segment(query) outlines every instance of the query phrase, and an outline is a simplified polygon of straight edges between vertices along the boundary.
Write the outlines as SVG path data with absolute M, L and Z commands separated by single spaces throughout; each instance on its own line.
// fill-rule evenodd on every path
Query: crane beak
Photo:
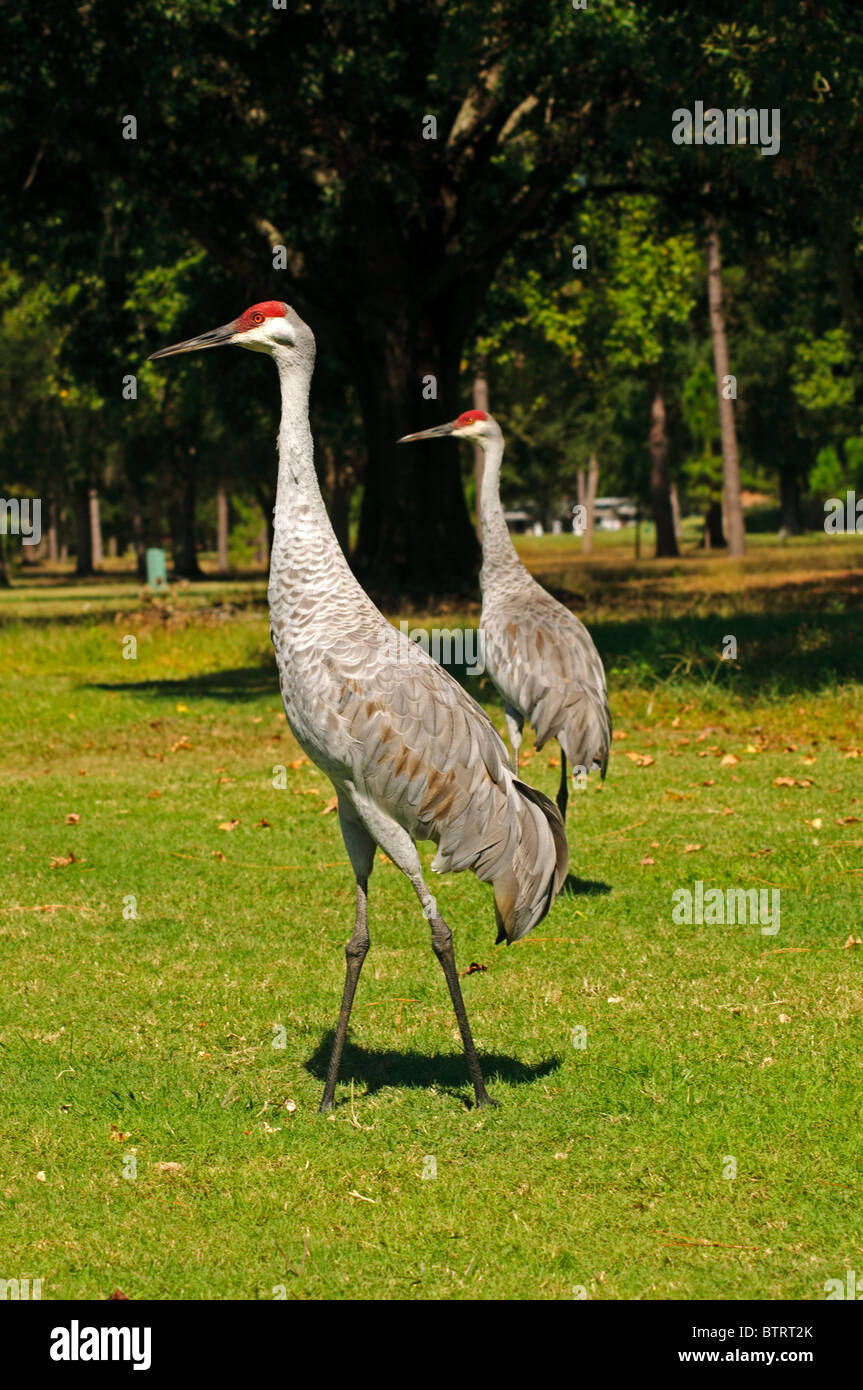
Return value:
M 399 443 L 403 443 L 446 436 L 452 434 L 455 428 L 455 421 L 426 430 L 408 435 L 396 441 Z
M 207 348 L 230 344 L 236 332 L 235 323 L 232 322 L 193 338 L 160 349 L 149 356 L 148 360 L 153 360 Z

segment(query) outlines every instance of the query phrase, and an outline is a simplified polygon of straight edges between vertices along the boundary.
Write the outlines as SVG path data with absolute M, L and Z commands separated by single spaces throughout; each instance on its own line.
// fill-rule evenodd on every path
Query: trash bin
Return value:
M 152 589 L 159 589 L 167 587 L 166 553 L 164 549 L 158 548 L 147 548 L 145 557 L 146 561 L 147 585 Z

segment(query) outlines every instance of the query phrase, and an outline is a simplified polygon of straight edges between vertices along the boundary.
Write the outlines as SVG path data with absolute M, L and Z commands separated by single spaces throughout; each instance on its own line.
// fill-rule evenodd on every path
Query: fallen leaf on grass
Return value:
M 628 734 L 625 730 L 619 729 L 615 729 L 612 734 L 612 741 L 618 741 L 628 739 Z
M 52 856 L 50 867 L 51 869 L 66 867 L 77 862 L 86 862 L 82 859 L 78 859 L 74 851 L 70 851 L 68 857 L 56 856 Z
M 474 973 L 487 971 L 488 967 L 486 965 L 475 962 L 471 962 L 469 966 L 460 973 L 462 978 Z
M 655 759 L 650 754 L 636 753 L 631 751 L 626 754 L 627 758 L 640 767 L 647 767 L 655 763 Z
M 221 785 L 234 783 L 236 779 L 232 777 L 228 776 L 220 776 L 218 779 L 218 784 Z
M 153 1164 L 157 1171 L 166 1172 L 177 1172 L 182 1171 L 183 1165 L 177 1162 L 161 1162 L 159 1163 Z
M 155 799 L 160 798 L 162 794 L 160 790 L 154 790 L 147 794 L 149 799 Z
M 116 1287 L 108 1296 L 108 1301 L 115 1301 L 120 1300 L 129 1301 L 129 1296 Z
M 648 856 L 644 856 L 640 862 L 641 866 L 652 866 L 655 862 L 654 858 Z
M 231 832 L 239 825 L 239 819 L 233 819 L 231 820 L 227 820 L 219 823 L 218 828 L 219 830 Z
M 730 766 L 740 764 L 740 758 L 732 753 L 728 753 L 721 758 L 720 765 L 723 766 Z
M 226 857 L 221 851 L 217 850 L 212 852 L 212 857 L 224 862 L 226 861 Z
M 334 796 L 335 797 L 330 798 L 320 812 L 321 815 L 326 815 L 336 810 L 338 805 L 338 798 Z
M 294 760 L 287 765 L 292 770 L 298 770 L 310 760 L 306 757 L 301 757 Z
M 184 735 L 173 744 L 171 748 L 172 753 L 183 750 L 192 750 L 192 745 L 187 736 Z
M 781 776 L 774 779 L 773 784 L 776 787 L 793 787 L 795 784 L 795 779 L 792 777 L 787 777 Z
M 860 818 L 853 816 L 837 817 L 837 824 L 843 825 L 856 824 L 861 823 Z
M 815 830 L 819 830 L 822 828 L 823 822 L 821 817 L 817 817 L 811 820 L 804 820 L 804 824 L 806 824 Z
M 254 828 L 271 828 L 271 823 L 265 818 L 261 818 L 257 823 L 256 821 Z
M 843 944 L 842 949 L 852 949 L 863 944 L 863 940 L 860 936 L 855 937 L 850 935 Z
M 699 843 L 694 843 L 685 845 L 683 852 L 686 853 L 690 853 L 698 851 L 703 848 L 703 844 Z
M 69 813 L 66 817 L 66 825 L 72 825 L 80 823 L 80 814 L 76 813 Z

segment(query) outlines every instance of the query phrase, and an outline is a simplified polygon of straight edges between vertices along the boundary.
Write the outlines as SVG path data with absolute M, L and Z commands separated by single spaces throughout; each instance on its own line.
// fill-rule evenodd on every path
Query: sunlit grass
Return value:
M 601 569 L 554 558 L 606 656 L 617 736 L 607 782 L 573 798 L 568 832 L 577 891 L 559 898 L 546 922 L 515 948 L 495 948 L 490 892 L 467 873 L 434 883 L 457 943 L 464 993 L 497 1111 L 475 1113 L 446 989 L 412 892 L 392 865 L 378 863 L 371 886 L 372 951 L 364 968 L 333 1119 L 316 1116 L 353 909 L 353 887 L 325 777 L 301 757 L 281 715 L 261 588 L 204 586 L 142 609 L 133 585 L 113 593 L 0 595 L 3 834 L 0 1249 L 3 1277 L 42 1277 L 45 1297 L 263 1297 L 483 1298 L 770 1298 L 823 1298 L 823 1284 L 863 1261 L 860 1208 L 861 968 L 863 840 L 860 572 L 837 546 L 835 568 L 805 544 L 761 565 L 693 560 L 603 581 Z M 708 886 L 780 888 L 781 930 L 673 924 L 671 894 L 699 878 Z M 556 747 L 527 758 L 524 776 L 550 792 L 557 785 Z M 479 619 L 471 607 L 456 614 L 391 614 L 450 626 Z M 501 710 L 489 685 L 469 683 L 502 728 Z M 739 662 L 721 661 L 722 637 L 737 633 Z M 542 542 L 528 541 L 524 553 L 542 570 Z M 136 636 L 137 658 L 122 658 L 125 637 Z M 276 766 L 287 767 L 285 791 L 272 786 Z

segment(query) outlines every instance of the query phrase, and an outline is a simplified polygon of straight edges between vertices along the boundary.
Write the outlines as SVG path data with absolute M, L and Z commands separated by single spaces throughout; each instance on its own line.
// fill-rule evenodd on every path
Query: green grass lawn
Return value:
M 496 1110 L 476 1113 L 446 988 L 413 892 L 392 865 L 379 862 L 370 889 L 371 951 L 363 971 L 333 1116 L 316 1114 L 341 988 L 355 892 L 326 778 L 301 757 L 281 714 L 261 584 L 193 586 L 153 605 L 131 584 L 18 588 L 0 596 L 0 725 L 3 731 L 0 938 L 0 1278 L 42 1278 L 44 1298 L 105 1298 L 117 1287 L 131 1298 L 661 1298 L 824 1298 L 823 1281 L 863 1269 L 861 1148 L 863 947 L 846 944 L 863 933 L 863 546 L 855 540 L 756 545 L 742 565 L 711 557 L 636 566 L 611 546 L 587 566 L 569 537 L 524 542 L 531 567 L 587 617 L 607 665 L 616 736 L 607 780 L 570 799 L 571 889 L 521 944 L 496 948 L 491 892 L 467 873 L 433 882 L 456 941 L 465 999 Z M 781 889 L 781 928 L 674 924 L 671 893 L 699 880 L 707 886 Z M 556 744 L 527 760 L 525 778 L 552 793 L 558 779 Z M 478 621 L 470 611 L 389 616 L 449 626 Z M 487 681 L 467 682 L 502 729 L 502 712 Z M 738 662 L 718 659 L 725 636 L 737 636 Z M 286 789 L 273 788 L 275 767 L 286 767 Z M 135 660 L 122 657 L 128 635 L 138 641 Z

